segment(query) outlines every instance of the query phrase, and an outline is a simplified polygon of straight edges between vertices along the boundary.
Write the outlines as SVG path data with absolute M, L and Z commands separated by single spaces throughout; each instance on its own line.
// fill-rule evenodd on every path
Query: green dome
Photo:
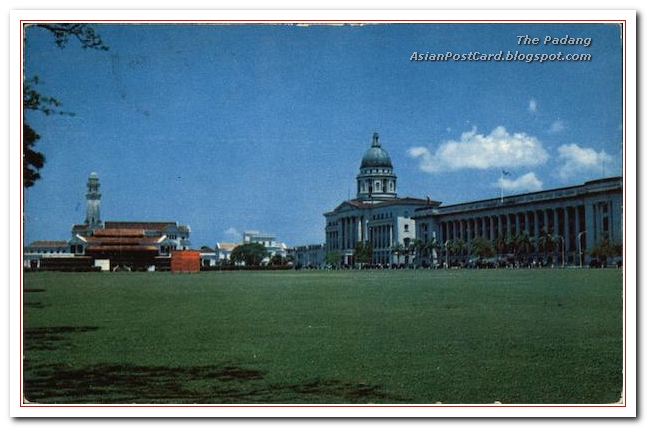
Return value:
M 385 167 L 392 168 L 392 164 L 391 159 L 387 152 L 383 149 L 381 147 L 378 140 L 379 136 L 376 132 L 373 137 L 372 147 L 366 151 L 362 159 L 361 163 L 360 168 L 381 167 Z

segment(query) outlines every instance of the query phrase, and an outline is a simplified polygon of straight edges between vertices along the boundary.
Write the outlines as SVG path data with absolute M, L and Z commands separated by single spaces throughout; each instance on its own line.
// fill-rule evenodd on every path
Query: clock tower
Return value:
M 86 224 L 90 230 L 101 226 L 102 222 L 100 218 L 100 202 L 101 194 L 99 191 L 99 180 L 98 175 L 94 172 L 92 172 L 89 177 L 87 184 L 86 203 L 87 204 L 86 213 L 85 226 Z

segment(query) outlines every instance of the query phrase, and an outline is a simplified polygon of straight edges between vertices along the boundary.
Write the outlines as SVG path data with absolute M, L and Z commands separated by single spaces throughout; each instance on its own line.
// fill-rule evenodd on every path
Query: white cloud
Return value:
M 543 186 L 543 182 L 539 180 L 536 176 L 534 172 L 531 172 L 514 179 L 510 178 L 503 177 L 498 179 L 496 183 L 496 187 L 501 188 L 507 191 L 537 191 L 542 190 Z
M 441 144 L 433 154 L 428 148 L 420 146 L 410 148 L 407 153 L 410 157 L 419 159 L 419 166 L 421 170 L 431 173 L 447 170 L 456 170 L 465 168 L 484 169 L 499 167 L 537 166 L 546 162 L 549 156 L 538 139 L 523 133 L 509 134 L 504 127 L 499 126 L 488 135 L 477 134 L 475 127 L 469 132 L 463 133 L 459 141 L 450 140 Z
M 558 167 L 557 172 L 558 176 L 563 179 L 568 179 L 576 176 L 601 175 L 605 174 L 605 169 L 614 165 L 615 161 L 614 157 L 603 151 L 597 152 L 591 148 L 584 148 L 574 144 L 566 144 L 558 147 L 558 160 L 562 162 L 562 165 Z
M 532 98 L 529 102 L 528 109 L 529 112 L 534 113 L 537 111 L 537 104 L 535 100 L 533 99 Z
M 229 239 L 235 243 L 243 241 L 242 240 L 242 235 L 237 229 L 233 227 L 229 227 L 229 228 L 223 231 L 223 232 L 228 238 Z
M 549 132 L 552 133 L 558 133 L 564 130 L 566 127 L 563 121 L 559 119 L 552 123 L 550 129 L 549 127 Z

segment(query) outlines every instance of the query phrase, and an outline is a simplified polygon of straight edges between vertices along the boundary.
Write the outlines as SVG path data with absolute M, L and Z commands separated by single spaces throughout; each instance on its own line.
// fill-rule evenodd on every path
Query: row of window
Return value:
M 393 218 L 393 212 L 387 212 L 385 213 L 380 213 L 372 215 L 372 220 L 380 220 Z M 409 218 L 410 216 L 409 211 L 405 211 L 403 215 L 404 218 Z
M 376 180 L 371 187 L 370 181 L 361 181 L 361 192 L 364 193 L 368 192 L 371 193 L 374 191 L 376 192 L 387 191 L 387 181 L 385 180 L 382 181 Z M 394 181 L 388 181 L 388 192 L 395 192 L 395 185 Z
M 360 171 L 364 174 L 371 173 L 392 173 L 392 170 L 388 169 L 372 169 L 368 170 L 366 170 Z

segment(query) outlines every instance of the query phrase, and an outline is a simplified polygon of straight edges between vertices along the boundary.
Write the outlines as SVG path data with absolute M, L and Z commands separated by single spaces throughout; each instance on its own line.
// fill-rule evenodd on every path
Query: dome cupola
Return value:
M 362 158 L 360 166 L 360 171 L 357 177 L 357 199 L 361 201 L 369 203 L 382 201 L 397 198 L 396 189 L 396 176 L 393 172 L 391 159 L 387 152 L 382 148 L 379 142 L 379 135 L 374 133 L 371 147 L 367 150 Z
M 386 151 L 381 148 L 379 141 L 379 137 L 378 133 L 374 133 L 373 138 L 372 146 L 365 153 L 362 159 L 361 163 L 360 168 L 379 167 L 385 167 L 392 168 L 392 165 L 390 157 Z

